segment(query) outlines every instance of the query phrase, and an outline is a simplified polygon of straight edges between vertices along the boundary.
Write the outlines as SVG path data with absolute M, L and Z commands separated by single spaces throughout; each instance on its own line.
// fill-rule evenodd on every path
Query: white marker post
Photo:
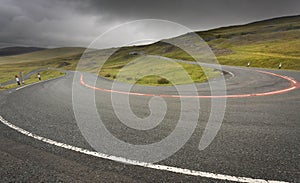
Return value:
M 23 86 L 25 84 L 24 80 L 23 71 L 21 73 L 21 79 Z
M 248 62 L 247 67 L 250 67 L 250 64 L 252 63 Z
M 20 71 L 19 73 L 20 79 L 19 77 L 19 82 L 22 84 L 24 84 L 23 76 L 23 72 Z
M 282 66 L 282 65 L 281 61 L 278 67 L 280 70 Z

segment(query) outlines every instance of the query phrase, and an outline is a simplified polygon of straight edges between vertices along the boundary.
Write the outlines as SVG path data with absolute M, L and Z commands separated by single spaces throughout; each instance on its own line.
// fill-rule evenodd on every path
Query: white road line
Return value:
M 233 76 L 231 77 L 235 77 L 235 74 L 229 71 L 223 70 L 223 71 L 227 72 L 231 75 Z
M 52 145 L 70 150 L 84 154 L 93 156 L 122 163 L 148 168 L 165 171 L 188 175 L 201 177 L 222 180 L 250 183 L 285 183 L 282 181 L 266 180 L 262 179 L 258 179 L 243 177 L 232 176 L 228 175 L 211 173 L 207 172 L 198 171 L 169 166 L 150 163 L 133 160 L 128 159 L 121 157 L 114 156 L 101 153 L 94 151 L 92 151 L 78 147 L 63 143 L 46 138 L 32 133 L 21 128 L 11 123 L 6 120 L 0 115 L 0 121 L 5 125 L 15 130 L 20 133 L 38 140 Z

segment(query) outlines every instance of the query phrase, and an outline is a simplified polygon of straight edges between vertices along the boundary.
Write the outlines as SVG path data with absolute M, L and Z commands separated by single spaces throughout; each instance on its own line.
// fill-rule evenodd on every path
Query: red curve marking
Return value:
M 84 85 L 86 87 L 96 90 L 104 92 L 133 95 L 140 96 L 154 97 L 157 96 L 165 98 L 241 98 L 259 96 L 265 96 L 284 93 L 300 88 L 300 83 L 296 80 L 290 77 L 285 76 L 277 74 L 271 72 L 256 70 L 258 72 L 271 75 L 282 78 L 290 82 L 290 86 L 287 88 L 279 90 L 277 90 L 269 92 L 258 93 L 248 94 L 225 95 L 221 96 L 203 96 L 205 95 L 199 96 L 177 95 L 159 94 L 151 94 L 139 93 L 129 92 L 119 91 L 101 88 L 98 88 L 94 86 L 91 86 L 87 84 L 83 81 L 83 75 L 81 74 L 80 80 L 80 84 Z

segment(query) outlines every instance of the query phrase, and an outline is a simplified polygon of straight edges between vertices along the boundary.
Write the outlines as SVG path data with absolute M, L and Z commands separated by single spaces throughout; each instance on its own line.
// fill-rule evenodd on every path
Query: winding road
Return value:
M 79 78 L 75 77 L 74 83 L 83 91 L 91 91 L 95 92 L 96 107 L 106 128 L 117 138 L 132 144 L 147 144 L 157 142 L 169 135 L 175 127 L 179 118 L 181 97 L 192 98 L 200 101 L 201 106 L 199 110 L 200 114 L 196 128 L 190 138 L 179 151 L 167 158 L 154 164 L 126 159 L 116 156 L 110 156 L 103 152 L 96 153 L 83 136 L 76 122 L 73 110 L 72 99 L 72 88 L 74 72 L 69 72 L 64 77 L 36 84 L 16 90 L 1 91 L 0 96 L 0 132 L 0 176 L 2 182 L 29 181 L 40 182 L 44 181 L 49 182 L 104 182 L 187 182 L 270 182 L 274 181 L 300 182 L 300 92 L 299 88 L 300 72 L 295 71 L 275 70 L 222 66 L 222 69 L 231 74 L 225 74 L 226 90 L 226 95 L 212 97 L 209 83 L 196 84 L 197 95 L 192 94 L 182 86 L 184 94 L 179 96 L 175 88 L 170 86 L 164 87 L 134 86 L 129 93 L 122 91 L 122 83 L 118 83 L 121 89 L 112 91 L 112 82 L 104 79 L 98 78 L 95 86 L 90 82 L 94 76 L 84 73 Z M 141 118 L 146 117 L 150 114 L 148 103 L 152 97 L 159 96 L 164 99 L 168 108 L 163 123 L 152 129 L 141 131 L 132 129 L 121 123 L 114 112 L 111 100 L 111 92 L 121 94 L 129 94 L 132 111 Z M 212 98 L 226 98 L 226 105 L 224 118 L 220 129 L 211 144 L 203 150 L 199 150 L 198 146 L 209 117 Z M 216 78 L 210 82 L 217 83 L 221 81 Z

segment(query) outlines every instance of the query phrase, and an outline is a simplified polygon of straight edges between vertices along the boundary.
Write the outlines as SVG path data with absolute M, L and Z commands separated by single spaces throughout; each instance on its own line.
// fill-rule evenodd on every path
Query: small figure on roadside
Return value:
M 250 64 L 252 63 L 248 62 L 247 67 L 250 67 Z
M 280 70 L 282 66 L 282 65 L 281 61 L 278 67 Z
M 39 72 L 37 75 L 37 76 L 39 80 L 41 80 L 41 76 Z
M 15 74 L 15 78 L 18 85 L 21 85 L 19 77 L 16 75 Z

